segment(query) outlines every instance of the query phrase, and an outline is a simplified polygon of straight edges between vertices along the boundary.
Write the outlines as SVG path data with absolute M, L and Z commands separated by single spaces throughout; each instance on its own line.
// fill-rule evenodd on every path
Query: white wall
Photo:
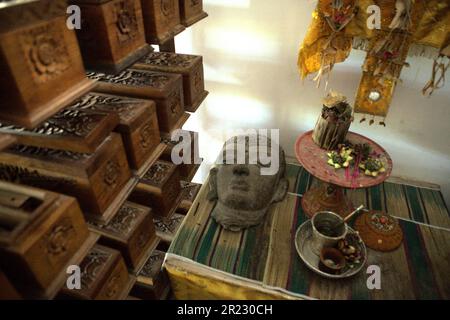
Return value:
M 178 52 L 199 54 L 204 56 L 206 87 L 211 92 L 204 104 L 188 122 L 184 128 L 200 131 L 200 153 L 208 163 L 213 163 L 225 138 L 227 128 L 280 128 L 280 141 L 287 154 L 293 156 L 293 145 L 298 135 L 307 130 L 312 129 L 321 109 L 321 100 L 326 93 L 323 88 L 317 89 L 312 81 L 301 82 L 296 66 L 298 48 L 307 30 L 315 4 L 307 0 L 204 0 L 205 10 L 210 16 L 177 37 L 176 43 Z M 446 201 L 450 205 L 450 83 L 429 98 L 421 96 L 421 90 L 431 73 L 431 61 L 424 58 L 409 58 L 410 67 L 403 70 L 401 77 L 403 81 L 397 88 L 387 120 L 387 127 L 354 123 L 350 130 L 366 135 L 384 146 L 394 160 L 394 175 L 440 184 Z M 332 74 L 329 88 L 342 92 L 353 103 L 361 75 L 361 66 L 366 53 L 354 50 L 347 61 L 336 66 Z M 195 180 L 202 180 L 207 176 L 208 166 L 203 166 Z

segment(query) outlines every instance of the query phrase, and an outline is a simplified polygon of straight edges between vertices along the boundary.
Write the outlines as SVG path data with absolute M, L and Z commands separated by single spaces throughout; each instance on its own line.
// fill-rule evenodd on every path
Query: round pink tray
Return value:
M 321 148 L 315 144 L 312 138 L 312 131 L 309 131 L 299 137 L 296 142 L 295 147 L 295 151 L 297 159 L 306 170 L 321 181 L 345 188 L 365 188 L 377 185 L 386 180 L 391 174 L 393 165 L 392 160 L 387 152 L 379 145 L 375 142 L 361 135 L 349 132 L 346 139 L 355 144 L 360 144 L 365 143 L 369 144 L 376 153 L 381 155 L 381 159 L 385 162 L 386 172 L 378 175 L 377 177 L 366 176 L 361 170 L 359 176 L 352 181 L 351 177 L 346 177 L 346 169 L 336 169 L 327 163 L 328 160 L 327 151 Z M 350 175 L 353 171 L 353 168 L 350 168 Z

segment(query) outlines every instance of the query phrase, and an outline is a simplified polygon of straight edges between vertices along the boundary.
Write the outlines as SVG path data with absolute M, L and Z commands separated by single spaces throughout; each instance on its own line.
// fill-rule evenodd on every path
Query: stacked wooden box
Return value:
M 67 5 L 65 0 L 43 0 L 41 1 L 9 1 L 1 4 L 0 15 L 0 71 L 2 75 L 0 79 L 0 119 L 31 128 L 35 126 L 64 107 L 67 103 L 93 88 L 93 82 L 87 79 L 74 31 L 69 30 L 66 26 L 66 13 Z
M 63 0 L 13 1 L 0 5 L 0 96 L 0 298 L 30 298 L 49 299 L 57 296 L 63 299 L 126 299 L 137 280 L 136 288 L 146 284 L 142 298 L 161 298 L 167 295 L 168 282 L 161 269 L 164 253 L 154 249 L 167 247 L 160 245 L 160 235 L 167 245 L 183 217 L 175 213 L 186 194 L 180 186 L 183 168 L 159 159 L 168 147 L 168 136 L 183 125 L 190 115 L 185 110 L 194 112 L 205 98 L 202 56 L 155 53 L 149 44 L 159 44 L 161 50 L 185 27 L 205 17 L 200 1 L 100 0 L 68 0 L 81 8 L 82 28 L 74 31 L 66 27 L 66 11 L 68 3 Z M 73 265 L 78 266 L 81 272 L 81 288 L 69 288 L 65 282 Z
M 53 298 L 66 279 L 66 270 L 68 266 L 79 264 L 96 241 L 96 236 L 89 233 L 86 223 L 78 204 L 74 198 L 38 189 L 8 183 L 0 182 L 0 267 L 4 275 L 3 280 L 9 288 L 8 292 L 3 291 L 4 286 L 0 287 L 1 295 L 5 298 L 19 298 L 46 299 Z

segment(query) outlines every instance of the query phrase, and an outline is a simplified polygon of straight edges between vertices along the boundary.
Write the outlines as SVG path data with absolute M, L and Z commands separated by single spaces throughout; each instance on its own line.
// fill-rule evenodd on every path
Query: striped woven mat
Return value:
M 375 210 L 382 210 L 398 218 L 404 219 L 446 228 L 450 228 L 450 218 L 449 211 L 446 205 L 441 192 L 437 189 L 416 187 L 412 185 L 388 182 L 385 182 L 377 186 L 369 188 L 351 190 L 343 189 L 347 196 L 351 199 L 354 206 L 362 204 L 367 208 Z M 295 194 L 302 195 L 310 188 L 318 185 L 319 180 L 311 175 L 301 166 L 292 164 L 288 164 L 286 174 L 289 181 L 289 192 Z
M 226 272 L 229 277 L 238 276 L 257 281 L 263 285 L 284 289 L 293 293 L 323 299 L 450 299 L 450 231 L 443 228 L 450 225 L 448 213 L 439 191 L 389 183 L 366 190 L 352 190 L 348 192 L 354 203 L 363 203 L 374 209 L 384 209 L 397 217 L 419 221 L 399 220 L 405 236 L 402 246 L 392 252 L 384 253 L 368 250 L 368 265 L 378 265 L 381 270 L 381 290 L 369 290 L 366 283 L 368 276 L 364 270 L 354 277 L 343 280 L 331 280 L 320 277 L 308 269 L 298 257 L 293 240 L 297 228 L 307 219 L 301 207 L 301 196 L 314 182 L 308 173 L 300 167 L 289 166 L 289 176 L 291 183 L 291 192 L 284 201 L 272 207 L 264 224 L 238 233 L 224 230 L 209 216 L 216 203 L 206 200 L 207 183 L 205 183 L 172 244 L 169 253 L 186 258 L 204 265 Z M 440 228 L 424 225 L 434 221 Z

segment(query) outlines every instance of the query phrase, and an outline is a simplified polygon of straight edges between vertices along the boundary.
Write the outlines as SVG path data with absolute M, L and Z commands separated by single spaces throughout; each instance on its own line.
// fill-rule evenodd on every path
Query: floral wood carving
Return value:
M 95 281 L 99 274 L 99 273 L 104 267 L 107 261 L 111 255 L 108 253 L 94 248 L 86 257 L 83 261 L 81 265 L 81 286 L 83 290 L 89 289 Z
M 160 73 L 149 72 L 147 71 L 130 70 L 126 70 L 121 73 L 117 75 L 109 75 L 102 73 L 94 73 L 96 72 L 87 73 L 88 77 L 94 80 L 102 81 L 108 83 L 142 87 L 149 86 L 157 88 L 162 88 L 169 82 L 170 78 L 167 76 Z
M 138 26 L 135 7 L 134 1 L 122 1 L 115 4 L 116 20 L 117 33 L 118 37 L 120 43 L 124 43 L 134 39 L 138 34 Z
M 127 235 L 134 227 L 136 225 L 139 209 L 129 206 L 126 204 L 119 209 L 119 211 L 108 224 L 105 225 L 100 223 L 90 222 L 93 225 L 101 229 L 108 231 L 113 232 L 120 235 Z
M 180 67 L 184 67 L 186 68 L 190 66 L 195 59 L 195 56 L 179 54 L 167 52 L 152 52 L 143 58 L 140 62 L 151 65 L 157 66 Z
M 113 186 L 117 181 L 117 180 L 120 176 L 120 166 L 116 160 L 109 160 L 106 166 L 105 165 L 105 169 L 103 177 L 103 181 L 109 186 Z
M 186 200 L 190 202 L 193 202 L 201 187 L 201 185 L 199 184 L 183 181 L 180 182 L 181 186 L 183 195 L 183 200 Z
M 44 1 L 35 1 L 35 3 L 29 3 L 25 5 L 14 5 L 11 7 L 1 8 L 5 13 L 0 16 L 0 29 L 12 29 L 40 21 L 45 20 L 49 20 L 52 18 L 65 15 L 67 8 L 67 2 L 63 0 L 48 0 Z M 14 2 L 14 1 L 0 1 L 0 3 Z
M 105 288 L 106 294 L 107 297 L 110 298 L 114 297 L 119 291 L 120 287 L 120 284 L 121 274 L 119 273 L 110 278 Z
M 99 121 L 106 113 L 87 113 L 81 110 L 72 110 L 68 109 L 58 113 L 46 121 L 36 128 L 31 130 L 21 127 L 10 125 L 5 125 L 0 123 L 0 129 L 13 130 L 19 132 L 27 131 L 38 134 L 50 135 L 73 136 L 83 137 L 89 134 L 95 127 Z
M 180 92 L 179 90 L 175 90 L 169 95 L 168 102 L 171 111 L 171 115 L 174 116 L 178 115 L 180 112 L 180 100 L 181 102 Z
M 162 264 L 164 259 L 165 253 L 160 251 L 155 250 L 146 262 L 139 275 L 144 277 L 153 278 L 160 272 Z
M 14 152 L 28 155 L 44 157 L 49 159 L 62 160 L 70 160 L 81 161 L 87 159 L 92 155 L 85 153 L 81 153 L 62 150 L 50 149 L 46 148 L 36 147 L 21 145 L 16 145 L 8 149 Z
M 195 94 L 199 94 L 199 93 L 203 92 L 204 77 L 202 67 L 201 69 L 201 65 L 195 70 L 193 78 Z
M 21 34 L 19 38 L 28 68 L 35 83 L 44 83 L 56 78 L 70 68 L 71 62 L 62 31 L 57 23 L 53 22 L 41 26 L 26 30 Z
M 0 180 L 11 182 L 20 183 L 27 185 L 38 187 L 48 188 L 54 190 L 59 190 L 60 188 L 64 188 L 73 187 L 77 185 L 75 180 L 59 177 L 55 177 L 44 175 L 40 173 L 36 170 L 30 170 L 26 168 L 19 166 L 12 165 L 0 164 Z
M 176 0 L 160 0 L 161 2 L 160 7 L 161 5 L 161 11 L 164 16 L 169 17 L 169 16 L 174 15 L 173 14 L 175 10 L 175 6 L 174 1 Z
M 155 136 L 156 132 L 156 131 L 152 124 L 148 124 L 144 126 L 143 126 L 140 131 L 140 135 L 139 142 L 140 146 L 144 149 L 148 149 L 152 144 L 152 137 Z
M 168 174 L 168 171 L 171 169 L 172 165 L 163 163 L 161 162 L 157 162 L 150 168 L 144 176 L 143 179 L 151 182 L 156 184 L 160 184 L 165 178 Z
M 68 246 L 71 238 L 70 233 L 74 231 L 74 228 L 72 224 L 71 219 L 65 218 L 57 224 L 50 230 L 46 234 L 43 239 L 44 243 L 43 245 L 45 248 L 50 260 L 53 257 L 59 256 L 67 252 Z
M 113 111 L 118 112 L 120 118 L 126 120 L 126 121 L 130 120 L 136 116 L 137 106 L 143 104 L 143 102 L 139 100 L 125 97 L 113 96 L 100 95 L 92 94 L 87 94 L 71 105 L 67 108 L 94 110 L 109 112 Z
M 162 233 L 169 234 L 174 234 L 177 228 L 181 223 L 184 218 L 184 216 L 183 215 L 175 214 L 175 215 L 171 217 L 168 221 L 164 221 L 164 219 L 155 218 L 154 221 L 156 230 Z

